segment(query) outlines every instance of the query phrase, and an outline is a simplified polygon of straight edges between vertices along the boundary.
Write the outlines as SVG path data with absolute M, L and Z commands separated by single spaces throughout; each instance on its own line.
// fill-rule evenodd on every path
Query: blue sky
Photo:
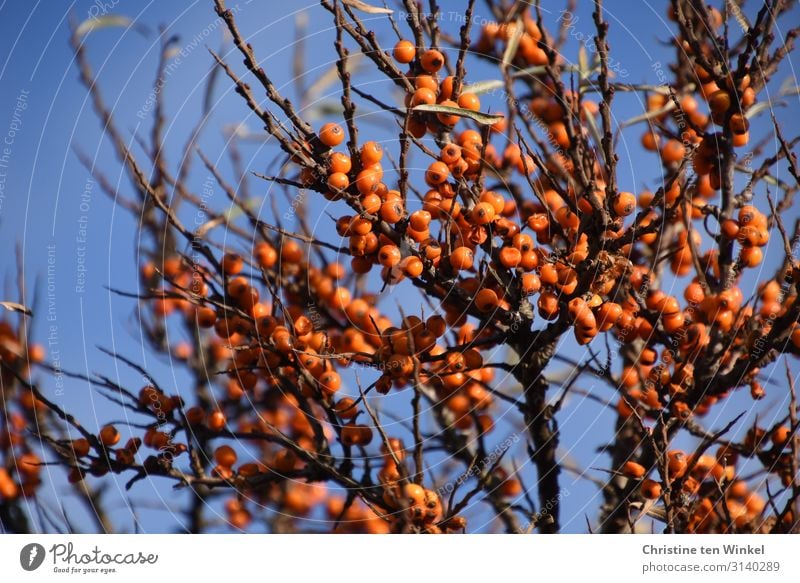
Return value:
M 210 2 L 149 2 L 126 0 L 55 2 L 0 2 L 0 139 L 6 139 L 5 168 L 0 167 L 0 244 L 8 251 L 0 264 L 4 297 L 13 297 L 17 272 L 11 249 L 20 244 L 24 256 L 23 275 L 37 315 L 32 324 L 36 341 L 45 343 L 64 369 L 86 373 L 103 372 L 133 390 L 143 385 L 139 373 L 119 366 L 97 349 L 111 348 L 144 365 L 161 384 L 179 392 L 188 377 L 165 357 L 150 354 L 141 345 L 132 300 L 109 294 L 107 287 L 135 290 L 138 284 L 134 261 L 136 222 L 106 196 L 77 159 L 74 148 L 80 148 L 124 195 L 133 194 L 78 78 L 68 40 L 67 20 L 83 21 L 109 13 L 129 17 L 136 26 L 107 28 L 89 33 L 85 45 L 107 103 L 138 156 L 143 156 L 132 137 L 149 135 L 151 102 L 159 47 L 159 26 L 180 38 L 163 90 L 168 122 L 165 128 L 166 157 L 173 170 L 181 164 L 185 142 L 201 111 L 205 83 L 212 61 L 206 47 L 231 52 Z M 293 99 L 310 97 L 307 89 L 334 64 L 330 15 L 314 3 L 242 1 L 228 4 L 238 13 L 240 27 L 280 90 Z M 658 69 L 670 61 L 672 50 L 663 43 L 672 37 L 664 3 L 608 1 L 612 66 L 621 82 L 658 84 Z M 180 501 L 165 482 L 140 482 L 129 494 L 123 491 L 124 476 L 106 492 L 118 528 L 133 531 L 132 500 L 141 530 L 151 532 L 181 530 L 180 517 L 173 513 Z M 594 449 L 613 437 L 613 418 L 594 402 L 576 396 L 569 399 L 559 416 L 564 453 L 579 467 L 606 467 L 608 460 Z M 253 133 L 261 129 L 223 75 L 215 87 L 211 117 L 200 146 L 229 178 L 224 128 L 242 122 Z M 41 378 L 44 389 L 91 428 L 125 415 L 81 382 L 65 379 L 61 388 L 53 379 Z M 657 158 L 639 147 L 642 125 L 622 134 L 618 181 L 623 190 L 657 189 L 663 176 Z M 566 532 L 582 532 L 596 516 L 600 495 L 592 482 L 564 473 L 563 519 Z M 397 152 L 394 128 L 366 102 L 358 108 L 367 131 Z M 577 57 L 577 42 L 594 34 L 589 3 L 581 2 L 564 57 L 573 62 Z M 255 141 L 243 147 L 245 162 L 251 171 L 265 172 L 276 160 L 275 146 Z M 339 101 L 335 84 L 307 99 L 305 115 L 318 127 L 326 107 Z M 715 428 L 744 409 L 756 415 L 745 393 L 714 410 L 704 422 Z M 776 110 L 787 137 L 798 134 L 797 95 Z M 644 107 L 635 94 L 619 94 L 614 110 L 619 121 L 639 115 Z M 365 90 L 392 99 L 386 81 L 366 68 L 354 77 Z M 288 200 L 254 178 L 249 186 L 265 202 L 261 215 L 269 216 L 271 195 L 282 210 Z M 298 26 L 305 19 L 305 69 L 299 79 L 292 69 Z M 408 284 L 391 290 L 384 303 L 388 312 L 399 298 L 406 305 L 416 297 Z M 408 411 L 408 393 L 394 393 L 380 406 L 404 416 Z M 387 49 L 396 40 L 383 18 L 366 17 Z M 529 489 L 536 479 L 521 444 L 509 453 L 521 466 Z M 442 27 L 454 35 L 461 23 L 449 2 L 443 9 Z M 57 476 L 41 495 L 46 504 L 69 491 Z M 468 69 L 470 83 L 495 77 L 492 69 L 482 62 Z M 610 401 L 614 393 L 589 377 L 577 385 Z M 188 184 L 199 193 L 207 176 L 197 158 Z M 789 61 L 769 87 L 772 92 L 795 74 Z M 482 506 L 471 509 L 475 530 L 489 529 Z M 778 414 L 783 392 L 760 406 L 767 416 Z M 515 431 L 511 424 L 502 420 L 493 439 L 500 442 Z M 89 524 L 81 508 L 67 504 L 77 526 Z M 217 188 L 210 201 L 213 208 L 227 208 L 226 196 Z M 781 255 L 775 237 L 768 248 L 767 268 Z M 585 350 L 568 341 L 560 349 L 578 359 Z M 318 233 L 331 233 L 321 204 Z M 517 416 L 499 403 L 497 415 L 505 420 Z M 478 1 L 475 22 L 491 19 Z M 484 109 L 499 109 L 502 101 L 485 98 Z M 241 71 L 239 53 L 227 55 L 230 64 Z M 551 27 L 560 14 L 555 9 L 544 17 Z M 671 293 L 678 295 L 684 282 L 674 281 Z M 594 478 L 604 478 L 603 472 L 589 471 Z M 774 142 L 765 151 L 774 153 Z

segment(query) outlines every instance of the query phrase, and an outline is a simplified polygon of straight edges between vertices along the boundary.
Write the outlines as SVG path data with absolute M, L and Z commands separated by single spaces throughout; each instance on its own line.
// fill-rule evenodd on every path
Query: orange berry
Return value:
M 361 195 L 373 194 L 378 188 L 380 181 L 379 175 L 373 167 L 366 167 L 357 174 L 355 182 L 358 190 Z
M 725 90 L 719 90 L 710 95 L 708 100 L 709 108 L 714 114 L 723 114 L 729 110 L 732 102 L 730 93 Z
M 740 230 L 738 222 L 732 219 L 726 219 L 720 224 L 721 233 L 724 237 L 730 240 L 735 240 L 738 236 Z
M 431 75 L 423 74 L 419 74 L 414 79 L 414 85 L 416 89 L 424 88 L 429 89 L 436 94 L 438 91 L 438 84 L 435 78 Z
M 223 445 L 214 450 L 214 459 L 219 465 L 225 468 L 231 468 L 236 462 L 238 457 L 234 449 L 227 445 Z
M 546 292 L 541 294 L 537 303 L 539 312 L 542 317 L 547 320 L 552 320 L 556 318 L 559 312 L 559 308 L 558 299 L 556 295 L 550 292 Z
M 425 71 L 429 73 L 435 73 L 439 71 L 444 64 L 444 56 L 438 50 L 430 49 L 423 53 L 420 58 L 420 64 Z
M 741 103 L 742 107 L 747 108 L 754 104 L 756 99 L 756 94 L 752 87 L 748 87 L 742 92 Z
M 377 163 L 382 159 L 383 153 L 382 147 L 376 141 L 370 141 L 364 144 L 360 152 L 360 155 L 362 166 L 367 167 Z
M 447 76 L 441 81 L 439 91 L 440 97 L 445 100 L 451 99 L 453 91 L 454 77 L 452 76 Z
M 481 194 L 480 199 L 481 202 L 491 204 L 496 214 L 501 214 L 504 210 L 506 202 L 503 196 L 497 192 L 491 191 L 486 191 Z
M 438 161 L 432 163 L 428 168 L 425 175 L 426 182 L 431 186 L 436 186 L 442 184 L 449 178 L 450 172 L 446 164 Z
M 88 440 L 84 438 L 79 438 L 72 441 L 72 447 L 74 454 L 78 457 L 83 457 L 88 455 L 90 451 L 90 444 Z
M 685 149 L 683 144 L 679 141 L 674 139 L 669 139 L 664 145 L 661 151 L 661 157 L 664 163 L 669 164 L 674 164 L 680 162 L 683 158 L 685 154 Z
M 655 132 L 648 130 L 642 136 L 641 141 L 642 145 L 646 150 L 651 151 L 656 151 L 658 150 L 660 138 Z
M 597 317 L 597 321 L 600 331 L 609 331 L 618 321 L 622 314 L 622 308 L 619 304 L 612 302 L 605 302 L 598 308 Z
M 731 116 L 729 122 L 729 126 L 732 132 L 737 135 L 743 135 L 748 133 L 749 127 L 749 121 L 742 113 L 736 113 Z
M 381 219 L 391 224 L 395 224 L 401 220 L 405 214 L 405 210 L 401 201 L 399 200 L 388 200 L 382 204 L 379 215 Z
M 550 263 L 546 263 L 540 267 L 540 277 L 543 284 L 548 285 L 555 285 L 558 281 L 558 273 L 554 265 Z
M 541 289 L 541 282 L 539 278 L 536 274 L 532 273 L 525 273 L 522 277 L 521 282 L 521 286 L 522 292 L 526 295 L 530 295 L 537 292 Z
M 741 147 L 746 146 L 749 142 L 749 132 L 743 132 L 745 133 L 738 134 L 734 133 L 732 142 L 733 142 L 734 147 Z
M 667 453 L 669 477 L 676 478 L 683 476 L 688 466 L 688 461 L 687 457 L 683 451 L 673 450 L 668 452 Z
M 360 202 L 365 212 L 371 214 L 377 214 L 382 206 L 382 202 L 380 198 L 377 194 L 371 193 L 361 197 Z
M 350 172 L 352 168 L 352 162 L 350 158 L 347 154 L 340 152 L 333 152 L 329 159 L 329 164 L 328 168 L 330 173 L 336 173 L 338 172 L 346 174 Z
M 440 160 L 449 166 L 461 159 L 461 149 L 458 145 L 450 143 L 446 145 L 441 149 L 440 154 Z
M 414 278 L 419 277 L 422 273 L 424 269 L 423 262 L 418 257 L 410 256 L 401 261 L 400 265 L 404 273 L 407 277 Z
M 763 258 L 763 253 L 761 249 L 757 247 L 747 247 L 742 249 L 740 256 L 740 261 L 744 266 L 752 268 L 758 266 L 761 262 Z
M 398 41 L 393 50 L 393 56 L 396 61 L 400 63 L 405 64 L 412 62 L 416 56 L 416 48 L 414 44 L 408 40 L 403 39 L 403 40 Z
M 340 435 L 340 439 L 343 444 L 347 446 L 351 446 L 360 444 L 362 436 L 361 426 L 351 422 L 342 427 Z
M 491 311 L 497 307 L 499 299 L 497 295 L 493 290 L 484 288 L 479 291 L 474 298 L 474 302 L 479 311 L 486 312 Z
M 350 181 L 347 175 L 343 172 L 334 172 L 328 176 L 327 185 L 334 193 L 345 190 L 350 185 Z
M 378 259 L 381 265 L 385 267 L 393 267 L 401 261 L 402 257 L 400 249 L 395 244 L 391 244 L 382 246 L 378 253 Z
M 416 116 L 409 117 L 407 129 L 409 133 L 416 138 L 421 138 L 425 135 L 428 130 L 428 128 L 424 120 Z
M 209 428 L 213 431 L 221 431 L 224 427 L 226 423 L 226 419 L 224 414 L 221 411 L 217 410 L 211 413 L 208 418 L 207 424 Z
M 474 253 L 470 248 L 462 246 L 454 249 L 449 258 L 450 265 L 456 270 L 464 270 L 472 268 L 474 259 Z
M 476 94 L 472 93 L 462 93 L 458 98 L 457 103 L 460 108 L 469 110 L 474 111 L 478 111 L 480 108 L 480 100 Z
M 639 479 L 643 477 L 646 473 L 646 469 L 642 465 L 632 461 L 627 461 L 623 466 L 621 471 L 625 476 L 630 478 Z
M 343 287 L 337 287 L 331 299 L 331 303 L 334 308 L 340 310 L 344 310 L 349 304 L 351 300 L 351 295 L 348 289 Z
M 240 273 L 244 266 L 243 258 L 238 253 L 226 253 L 223 257 L 221 263 L 223 270 L 226 275 L 236 275 Z
M 412 96 L 411 102 L 413 106 L 421 105 L 425 104 L 427 105 L 431 105 L 436 103 L 436 95 L 434 91 L 425 87 L 423 87 L 416 90 Z
M 205 413 L 202 408 L 196 406 L 188 409 L 185 414 L 187 421 L 190 425 L 200 425 L 205 419 Z
M 345 137 L 345 132 L 341 126 L 333 122 L 329 122 L 322 126 L 319 132 L 319 139 L 326 147 L 333 147 L 337 146 L 343 142 Z
M 412 228 L 417 231 L 424 231 L 429 228 L 430 223 L 432 218 L 430 213 L 424 210 L 418 210 L 410 214 L 409 223 Z
M 501 264 L 508 269 L 512 269 L 518 266 L 522 260 L 522 254 L 520 250 L 515 247 L 509 247 L 507 246 L 500 249 L 498 254 L 498 258 Z
M 345 397 L 336 402 L 334 410 L 339 417 L 343 419 L 351 419 L 355 417 L 358 412 L 358 409 L 353 398 Z
M 426 329 L 430 331 L 438 338 L 442 337 L 445 333 L 447 329 L 447 322 L 441 315 L 435 315 L 428 318 L 425 324 Z
M 253 255 L 260 266 L 267 269 L 274 267 L 277 262 L 278 257 L 277 250 L 268 243 L 262 242 L 255 246 Z
M 205 306 L 200 306 L 195 312 L 195 318 L 197 325 L 201 328 L 208 328 L 213 327 L 217 319 L 216 311 L 212 308 Z
M 791 429 L 787 426 L 779 426 L 773 430 L 770 436 L 773 444 L 780 447 L 785 445 L 788 441 L 791 434 Z
M 613 202 L 613 208 L 615 213 L 619 216 L 627 216 L 633 213 L 636 207 L 636 196 L 629 192 L 619 192 Z
M 11 478 L 6 469 L 0 467 L 0 499 L 7 500 L 14 500 L 19 494 L 19 488 L 16 482 Z M 80 471 L 78 467 L 73 469 Z
M 352 220 L 350 227 L 351 235 L 362 236 L 366 235 L 372 231 L 372 222 L 367 219 L 361 217 L 357 217 Z
M 585 300 L 580 297 L 576 297 L 568 302 L 568 311 L 573 321 L 577 320 L 581 315 L 589 309 Z
M 653 480 L 649 479 L 644 479 L 639 487 L 643 497 L 652 500 L 658 499 L 661 495 L 662 489 L 661 484 Z
M 100 431 L 99 438 L 102 444 L 108 447 L 116 445 L 120 440 L 120 434 L 118 430 L 113 425 L 109 424 L 104 426 Z
M 326 395 L 331 395 L 337 392 L 341 387 L 341 377 L 336 371 L 328 371 L 319 376 L 319 387 Z
M 490 203 L 484 202 L 480 202 L 473 207 L 471 214 L 472 221 L 477 225 L 485 225 L 491 223 L 495 217 L 495 208 Z

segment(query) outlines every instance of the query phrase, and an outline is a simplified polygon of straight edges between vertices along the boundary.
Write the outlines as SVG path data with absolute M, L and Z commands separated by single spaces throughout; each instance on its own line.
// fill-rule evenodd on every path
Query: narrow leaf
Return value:
M 727 8 L 729 12 L 734 18 L 745 33 L 750 30 L 751 26 L 746 17 L 741 10 L 737 3 L 732 0 L 726 0 Z
M 518 50 L 520 40 L 524 31 L 524 28 L 521 19 L 517 19 L 513 32 L 504 51 L 501 68 L 505 70 L 514 58 Z
M 503 88 L 504 84 L 503 80 L 492 79 L 480 81 L 464 86 L 462 91 L 473 93 L 477 95 L 489 92 L 499 88 Z M 539 65 L 526 68 L 516 71 L 511 75 L 512 79 L 516 79 L 543 74 L 547 72 L 546 66 Z M 566 65 L 560 69 L 565 72 L 574 72 L 579 69 L 574 65 Z
M 578 53 L 578 57 L 579 75 L 581 80 L 587 79 L 591 74 L 591 69 L 589 65 L 588 54 L 585 45 L 581 42 Z
M 360 0 L 342 0 L 343 3 L 353 8 L 369 14 L 392 14 L 393 10 L 387 8 L 381 7 L 376 7 L 368 4 Z
M 106 15 L 85 20 L 77 27 L 75 34 L 79 37 L 94 31 L 105 28 L 116 27 L 123 27 L 128 28 L 131 24 L 131 19 L 127 17 L 119 15 Z
M 765 111 L 776 105 L 776 103 L 767 101 L 763 101 L 755 104 L 749 108 L 745 115 L 746 119 L 751 119 L 755 117 Z
M 585 121 L 595 142 L 598 149 L 602 154 L 605 159 L 605 151 L 602 146 L 602 137 L 599 129 L 595 120 L 593 116 L 587 112 L 584 112 Z M 608 164 L 608 159 L 604 161 Z
M 30 309 L 23 305 L 15 302 L 4 301 L 0 301 L 0 305 L 7 310 L 22 313 L 28 316 L 32 316 L 33 315 Z
M 501 80 L 485 80 L 483 81 L 479 81 L 472 84 L 464 85 L 463 92 L 472 93 L 478 95 L 487 93 L 504 87 L 504 82 Z
M 477 112 L 466 109 L 441 105 L 434 105 L 422 104 L 413 108 L 413 111 L 436 113 L 441 113 L 469 118 L 482 125 L 492 125 L 504 119 L 504 115 L 499 113 L 495 114 Z

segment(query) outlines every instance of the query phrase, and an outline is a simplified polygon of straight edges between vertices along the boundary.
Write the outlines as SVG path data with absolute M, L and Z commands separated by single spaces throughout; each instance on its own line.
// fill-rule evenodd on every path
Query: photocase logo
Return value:
M 30 543 L 23 547 L 20 553 L 20 563 L 23 569 L 27 571 L 33 571 L 41 566 L 45 558 L 46 552 L 44 547 L 37 543 Z

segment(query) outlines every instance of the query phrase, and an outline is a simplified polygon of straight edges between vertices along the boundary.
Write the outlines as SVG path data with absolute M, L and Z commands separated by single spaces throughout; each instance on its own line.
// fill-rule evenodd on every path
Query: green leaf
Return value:
M 434 105 L 422 104 L 413 108 L 413 111 L 422 112 L 441 113 L 469 118 L 482 125 L 494 125 L 506 117 L 502 114 L 494 114 L 478 112 L 466 109 L 455 107 L 440 105 Z

